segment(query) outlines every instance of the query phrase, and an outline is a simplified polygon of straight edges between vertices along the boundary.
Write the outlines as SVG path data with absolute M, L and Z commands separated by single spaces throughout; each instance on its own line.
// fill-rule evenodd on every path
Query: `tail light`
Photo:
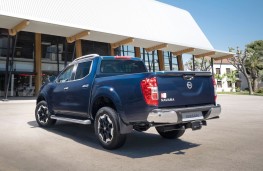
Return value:
M 216 81 L 213 77 L 212 80 L 214 88 L 214 98 L 216 102 L 217 96 L 217 90 Z
M 141 87 L 142 91 L 145 101 L 148 105 L 158 106 L 158 98 L 159 100 L 158 91 L 158 85 L 156 77 L 152 77 L 154 78 L 147 78 L 141 81 Z

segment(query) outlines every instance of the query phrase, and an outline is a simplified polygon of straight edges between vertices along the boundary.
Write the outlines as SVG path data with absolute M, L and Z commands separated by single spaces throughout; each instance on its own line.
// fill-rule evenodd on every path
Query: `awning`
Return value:
M 68 37 L 86 31 L 90 33 L 80 39 L 109 43 L 114 43 L 122 41 L 133 46 L 145 48 L 150 51 L 156 49 L 174 52 L 174 55 L 184 54 L 182 53 L 192 54 L 198 57 L 208 56 L 219 59 L 233 57 L 232 53 L 215 50 L 195 21 L 187 11 L 153 0 L 80 0 L 76 1 L 68 0 L 7 0 L 1 0 L 0 11 L 0 28 L 5 28 L 10 29 L 24 21 L 29 21 L 29 24 L 21 30 L 25 31 Z

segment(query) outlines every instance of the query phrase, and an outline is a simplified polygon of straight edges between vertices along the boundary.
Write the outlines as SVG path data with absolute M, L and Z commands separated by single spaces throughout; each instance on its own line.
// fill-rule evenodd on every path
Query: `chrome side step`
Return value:
M 87 120 L 74 119 L 70 118 L 63 117 L 52 115 L 49 117 L 52 119 L 56 119 L 57 120 L 69 122 L 81 124 L 87 125 L 91 124 L 91 121 L 87 119 Z

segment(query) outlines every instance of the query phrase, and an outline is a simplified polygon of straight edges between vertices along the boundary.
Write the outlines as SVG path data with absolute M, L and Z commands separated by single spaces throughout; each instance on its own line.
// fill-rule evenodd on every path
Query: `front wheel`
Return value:
M 166 130 L 161 127 L 156 127 L 157 132 L 164 138 L 169 139 L 175 139 L 180 137 L 185 133 L 185 129 L 182 127 L 177 130 L 163 131 Z
M 124 134 L 120 134 L 119 127 L 118 117 L 116 111 L 109 107 L 101 107 L 103 108 L 99 109 L 96 115 L 95 120 L 95 125 L 94 123 L 95 129 L 95 133 L 99 141 L 103 148 L 111 150 L 114 149 L 121 147 L 125 142 L 126 138 L 126 135 Z
M 51 126 L 55 124 L 56 120 L 50 118 L 50 115 L 47 104 L 45 101 L 40 101 L 37 105 L 35 111 L 35 117 L 37 122 L 40 127 L 47 127 Z

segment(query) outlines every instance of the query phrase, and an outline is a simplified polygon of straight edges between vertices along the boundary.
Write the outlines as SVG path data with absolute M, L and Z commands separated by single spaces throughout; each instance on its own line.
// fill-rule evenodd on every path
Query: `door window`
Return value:
M 58 81 L 60 83 L 66 82 L 71 80 L 72 73 L 74 66 L 75 65 L 73 65 L 69 66 L 65 71 L 64 69 L 63 73 L 59 76 Z
M 86 61 L 88 62 L 79 63 L 76 71 L 75 80 L 83 78 L 88 75 L 90 71 L 91 61 Z

